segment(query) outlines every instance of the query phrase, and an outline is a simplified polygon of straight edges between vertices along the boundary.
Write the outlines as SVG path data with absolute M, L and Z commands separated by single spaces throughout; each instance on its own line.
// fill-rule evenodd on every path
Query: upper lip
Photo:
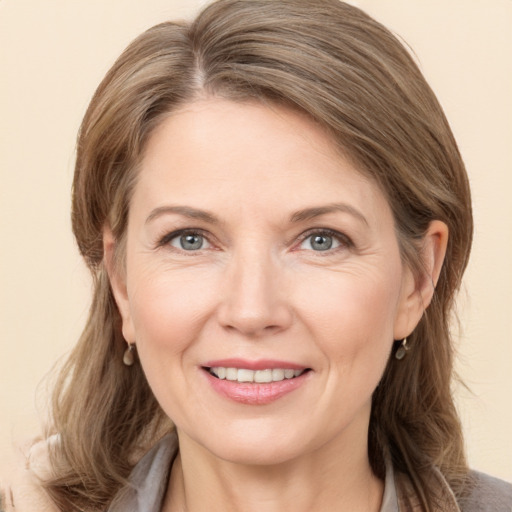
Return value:
M 211 360 L 201 366 L 209 368 L 219 367 L 243 369 L 255 370 L 276 369 L 284 369 L 303 370 L 307 368 L 306 366 L 287 361 L 275 360 L 267 359 L 249 360 L 238 358 L 227 358 L 229 359 Z

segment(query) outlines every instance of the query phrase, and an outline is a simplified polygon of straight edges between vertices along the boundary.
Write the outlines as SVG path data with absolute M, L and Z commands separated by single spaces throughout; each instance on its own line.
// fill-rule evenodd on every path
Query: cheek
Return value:
M 141 264 L 142 271 L 133 273 L 136 277 L 129 288 L 130 306 L 130 311 L 137 340 L 136 341 L 141 350 L 150 350 L 157 352 L 164 350 L 168 353 L 174 353 L 181 352 L 194 336 L 195 331 L 199 330 L 212 306 L 214 298 L 212 291 L 218 288 L 210 285 L 207 276 L 197 273 L 193 277 L 186 272 L 176 272 Z
M 300 301 L 302 305 L 302 316 L 311 331 L 315 332 L 321 348 L 331 361 L 342 361 L 346 364 L 352 361 L 360 355 L 372 360 L 386 359 L 393 339 L 393 329 L 400 289 L 400 272 L 394 272 L 391 267 L 387 272 L 374 272 L 370 269 L 359 269 L 353 272 L 333 273 L 319 285 L 318 280 L 315 287 L 314 282 L 303 291 Z
M 205 291 L 219 289 L 214 286 L 206 286 L 204 274 L 199 280 L 193 279 L 184 272 L 171 272 L 166 269 L 153 268 L 149 265 L 141 265 L 144 270 L 139 273 L 133 272 L 136 276 L 129 290 L 131 316 L 135 333 L 138 355 L 146 377 L 155 396 L 168 416 L 179 425 L 182 419 L 180 411 L 184 411 L 183 397 L 187 397 L 188 407 L 198 400 L 190 391 L 188 378 L 196 372 L 189 372 L 194 359 L 189 356 L 193 351 L 196 343 L 200 338 L 202 330 L 212 308 L 213 294 Z

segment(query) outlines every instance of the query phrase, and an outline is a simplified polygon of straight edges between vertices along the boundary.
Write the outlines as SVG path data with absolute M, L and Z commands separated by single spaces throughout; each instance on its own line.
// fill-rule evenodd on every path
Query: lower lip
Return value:
M 310 372 L 306 372 L 297 377 L 280 381 L 267 383 L 241 383 L 237 381 L 232 381 L 217 378 L 212 375 L 206 370 L 204 370 L 210 384 L 216 392 L 225 397 L 236 402 L 251 405 L 265 405 L 273 402 L 294 391 L 304 384 Z

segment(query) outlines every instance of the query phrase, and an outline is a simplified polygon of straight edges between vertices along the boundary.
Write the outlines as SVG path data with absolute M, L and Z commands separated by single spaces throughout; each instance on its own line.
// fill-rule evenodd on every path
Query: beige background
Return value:
M 127 43 L 144 29 L 166 19 L 187 16 L 204 2 L 184 0 L 0 0 L 0 418 L 0 466 L 8 464 L 10 447 L 37 432 L 38 417 L 45 416 L 45 385 L 41 382 L 54 363 L 68 351 L 81 330 L 88 306 L 89 282 L 70 235 L 69 194 L 73 164 L 75 135 L 87 104 L 99 80 Z M 402 36 L 413 48 L 424 71 L 446 111 L 466 161 L 473 188 L 477 237 L 462 296 L 459 371 L 474 394 L 458 388 L 457 395 L 465 430 L 470 461 L 474 467 L 512 481 L 512 319 L 512 159 L 510 150 L 512 139 L 512 0 L 362 0 L 354 2 Z

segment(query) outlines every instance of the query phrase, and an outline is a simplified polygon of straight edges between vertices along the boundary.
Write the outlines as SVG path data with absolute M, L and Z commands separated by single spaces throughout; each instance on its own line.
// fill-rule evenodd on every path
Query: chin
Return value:
M 236 464 L 250 466 L 267 466 L 283 464 L 297 458 L 302 452 L 299 453 L 297 445 L 293 446 L 277 446 L 272 442 L 249 443 L 245 442 L 241 443 L 231 441 L 225 443 L 225 445 L 213 446 L 210 449 L 213 455 L 223 460 Z
M 297 425 L 293 426 L 273 423 L 269 425 L 259 421 L 255 424 L 235 422 L 220 430 L 216 428 L 204 429 L 209 435 L 195 437 L 195 442 L 216 457 L 235 464 L 268 466 L 286 463 L 314 450 L 324 443 L 318 437 L 312 442 L 307 433 Z

